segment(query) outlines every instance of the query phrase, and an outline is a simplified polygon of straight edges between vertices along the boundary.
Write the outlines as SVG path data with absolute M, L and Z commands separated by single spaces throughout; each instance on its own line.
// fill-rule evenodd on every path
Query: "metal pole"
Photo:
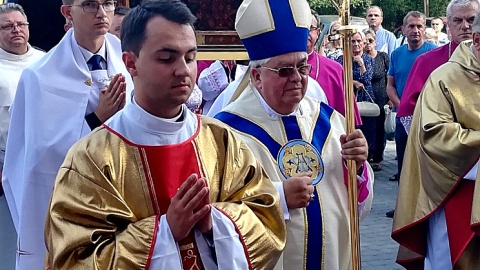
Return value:
M 345 103 L 346 133 L 349 134 L 355 130 L 354 109 L 354 103 L 355 101 L 353 89 L 353 62 L 351 48 L 351 38 L 356 32 L 354 28 L 350 26 L 350 0 L 343 0 L 340 10 L 340 15 L 342 26 L 339 31 L 343 36 L 343 59 L 344 75 Z M 356 171 L 356 162 L 352 160 L 347 160 L 348 176 L 348 197 L 350 224 L 351 257 L 353 270 L 361 270 L 360 234 L 359 229 L 358 200 L 357 180 Z

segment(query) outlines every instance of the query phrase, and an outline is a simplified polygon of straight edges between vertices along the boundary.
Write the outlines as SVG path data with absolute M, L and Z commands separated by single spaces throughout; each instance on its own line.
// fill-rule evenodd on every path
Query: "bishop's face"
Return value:
M 126 66 L 133 78 L 135 86 L 135 100 L 140 106 L 153 115 L 165 118 L 171 118 L 177 115 L 182 104 L 184 104 L 190 95 L 195 84 L 197 71 L 196 58 L 197 51 L 195 34 L 193 28 L 189 25 L 178 24 L 159 16 L 150 19 L 145 30 L 145 38 L 138 55 L 134 55 L 133 52 L 124 52 L 123 57 Z
M 261 67 L 257 67 L 252 70 L 252 74 L 254 85 L 268 105 L 278 113 L 285 115 L 292 113 L 303 98 L 306 92 L 308 74 L 309 74 L 311 68 L 303 68 L 303 74 L 297 69 L 300 67 L 304 67 L 307 63 L 307 54 L 304 52 L 293 52 L 274 57 Z M 295 67 L 294 71 L 289 76 L 282 76 L 279 72 L 275 72 L 272 68 L 277 70 L 283 67 Z

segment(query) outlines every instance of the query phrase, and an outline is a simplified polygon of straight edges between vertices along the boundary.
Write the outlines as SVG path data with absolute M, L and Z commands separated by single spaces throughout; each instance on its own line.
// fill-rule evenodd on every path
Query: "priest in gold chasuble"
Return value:
M 479 250 L 480 246 L 480 192 L 478 168 L 480 152 L 480 87 L 479 83 L 480 69 L 480 15 L 477 15 L 473 24 L 473 42 L 467 41 L 460 43 L 448 62 L 438 68 L 430 75 L 418 100 L 414 113 L 406 150 L 393 226 L 392 238 L 400 244 L 397 262 L 409 269 L 478 269 L 480 262 Z
M 194 17 L 183 3 L 177 0 L 147 0 L 135 8 L 125 17 L 122 35 L 123 60 L 135 83 L 135 93 L 130 103 L 106 123 L 81 140 L 71 148 L 57 176 L 47 217 L 45 234 L 47 250 L 46 267 L 53 269 L 269 269 L 274 267 L 285 245 L 285 227 L 278 193 L 250 149 L 218 120 L 196 116 L 183 105 L 194 87 L 196 72 L 196 42 L 192 25 Z

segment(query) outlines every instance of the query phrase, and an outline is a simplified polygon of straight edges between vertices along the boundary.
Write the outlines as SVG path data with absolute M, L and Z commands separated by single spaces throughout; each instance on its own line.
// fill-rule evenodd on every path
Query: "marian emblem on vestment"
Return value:
M 319 183 L 323 177 L 324 173 L 324 165 L 319 151 L 311 144 L 302 140 L 291 140 L 280 149 L 277 158 L 277 162 L 281 172 L 287 179 L 301 173 L 312 172 L 313 186 Z

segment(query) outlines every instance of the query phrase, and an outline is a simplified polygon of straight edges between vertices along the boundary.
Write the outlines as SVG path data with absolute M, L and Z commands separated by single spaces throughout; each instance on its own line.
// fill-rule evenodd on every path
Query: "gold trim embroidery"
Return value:
M 152 192 L 154 204 L 154 208 L 156 209 L 157 213 L 157 214 L 161 213 L 157 197 L 155 192 L 155 188 L 153 178 L 151 174 L 151 171 L 149 167 L 149 163 L 147 157 L 146 152 L 144 148 L 141 148 L 142 159 L 144 160 L 145 165 L 144 165 L 147 172 L 147 175 L 150 186 Z

